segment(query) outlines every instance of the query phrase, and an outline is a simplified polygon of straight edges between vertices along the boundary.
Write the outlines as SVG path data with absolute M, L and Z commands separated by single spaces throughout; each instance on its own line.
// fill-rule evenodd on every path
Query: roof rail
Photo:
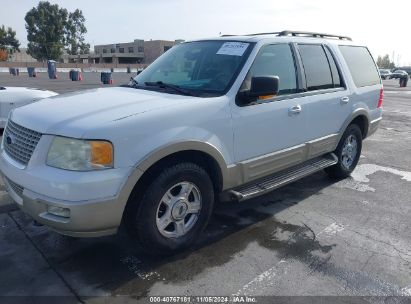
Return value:
M 241 35 L 231 34 L 227 34 L 221 35 L 221 37 L 225 37 L 238 36 L 249 36 L 266 35 L 277 35 L 281 33 L 279 32 L 268 32 L 266 33 L 261 33 L 249 34 Z
M 337 38 L 341 40 L 347 40 L 351 41 L 353 40 L 349 37 L 345 36 L 328 34 L 323 33 L 311 32 L 301 31 L 297 31 L 283 30 L 285 31 L 277 32 L 271 32 L 261 33 L 247 34 L 243 36 L 250 36 L 267 35 L 286 36 L 303 37 L 324 38 Z M 223 35 L 220 37 L 226 37 L 235 36 L 237 35 Z
M 279 33 L 278 32 L 278 36 L 295 36 L 306 37 L 325 38 L 337 38 L 341 40 L 348 40 L 352 41 L 352 39 L 351 38 L 346 36 L 336 35 L 321 33 L 314 32 L 298 31 L 292 31 L 286 30 Z

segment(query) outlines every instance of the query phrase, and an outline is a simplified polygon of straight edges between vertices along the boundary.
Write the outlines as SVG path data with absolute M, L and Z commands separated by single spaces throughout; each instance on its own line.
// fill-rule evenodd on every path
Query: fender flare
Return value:
M 361 116 L 365 117 L 366 121 L 365 128 L 365 134 L 363 134 L 364 139 L 367 135 L 369 127 L 370 119 L 370 117 L 368 111 L 364 108 L 359 108 L 355 110 L 354 110 L 350 116 L 346 119 L 341 128 L 338 137 L 337 142 L 337 146 L 342 136 L 347 128 L 351 123 L 354 120 L 358 117 Z
M 223 155 L 216 147 L 209 143 L 193 140 L 186 141 L 174 142 L 160 147 L 154 150 L 143 158 L 134 166 L 121 189 L 119 194 L 119 198 L 122 202 L 123 207 L 125 207 L 131 193 L 137 183 L 146 171 L 153 165 L 165 157 L 178 152 L 189 151 L 196 151 L 205 153 L 214 159 L 218 165 L 220 169 L 224 190 L 225 186 L 229 179 L 229 171 Z

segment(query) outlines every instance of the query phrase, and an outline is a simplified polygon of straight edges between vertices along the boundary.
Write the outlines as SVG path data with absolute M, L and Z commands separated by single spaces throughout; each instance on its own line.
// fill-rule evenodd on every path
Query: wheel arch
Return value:
M 191 162 L 196 164 L 203 168 L 208 174 L 213 183 L 215 191 L 218 193 L 223 189 L 223 184 L 227 169 L 225 162 L 221 155 L 216 154 L 216 152 L 211 150 L 203 151 L 206 149 L 197 149 L 193 147 L 187 149 L 166 149 L 166 151 L 162 150 L 157 155 L 157 153 L 146 159 L 137 167 L 144 172 L 139 181 L 148 177 L 149 179 L 160 171 L 165 167 L 178 163 L 185 162 Z M 138 181 L 136 185 L 137 187 Z
M 137 164 L 128 178 L 122 189 L 120 196 L 124 203 L 123 218 L 127 208 L 129 199 L 134 196 L 137 200 L 143 193 L 142 189 L 146 189 L 151 179 L 165 166 L 175 163 L 187 161 L 195 163 L 201 166 L 209 174 L 214 186 L 215 193 L 221 192 L 228 177 L 228 168 L 225 160 L 221 152 L 211 144 L 197 141 L 175 143 L 159 148 L 148 155 Z
M 369 114 L 367 110 L 363 108 L 359 108 L 354 111 L 350 117 L 346 120 L 341 129 L 337 143 L 339 142 L 341 138 L 348 126 L 354 123 L 358 125 L 359 126 L 362 133 L 363 140 L 365 138 L 366 138 L 368 133 L 370 120 Z
M 369 122 L 368 118 L 364 115 L 360 115 L 362 114 L 358 115 L 353 119 L 352 120 L 349 125 L 353 124 L 357 124 L 358 125 L 360 129 L 362 134 L 362 138 L 365 139 L 367 135 L 369 127 Z
M 218 169 L 220 175 L 222 179 L 227 176 L 227 163 L 223 155 L 218 148 L 209 143 L 198 141 L 186 141 L 182 142 L 179 142 L 168 144 L 157 149 L 142 159 L 136 166 L 141 170 L 146 172 L 156 164 L 170 158 L 180 158 L 188 157 L 190 160 L 195 162 L 195 156 L 199 156 L 199 157 L 207 160 L 213 162 L 216 167 L 213 169 Z

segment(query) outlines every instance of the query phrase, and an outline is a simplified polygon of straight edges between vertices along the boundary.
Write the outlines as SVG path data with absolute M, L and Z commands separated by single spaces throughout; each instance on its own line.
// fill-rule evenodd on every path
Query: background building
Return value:
M 139 39 L 135 39 L 133 42 L 98 45 L 94 46 L 94 53 L 78 55 L 64 55 L 62 58 L 63 62 L 68 63 L 96 63 L 131 64 L 136 64 L 140 63 L 149 64 L 175 45 L 184 41 L 184 40 L 169 41 L 165 40 L 154 40 L 146 41 Z
M 38 61 L 27 53 L 27 48 L 20 48 L 20 51 L 17 52 L 17 51 L 10 55 L 9 60 L 9 61 L 14 62 L 36 62 Z
M 122 64 L 126 63 L 141 63 L 144 58 L 144 40 L 136 39 L 132 42 L 126 43 L 120 43 L 104 45 L 98 45 L 94 46 L 94 54 L 92 57 L 95 63 L 118 63 Z
M 175 44 L 181 43 L 181 40 L 172 41 L 160 40 L 152 40 L 150 41 L 145 41 L 144 44 L 145 49 L 144 56 L 144 63 L 150 63 L 152 62 L 168 50 L 172 48 Z

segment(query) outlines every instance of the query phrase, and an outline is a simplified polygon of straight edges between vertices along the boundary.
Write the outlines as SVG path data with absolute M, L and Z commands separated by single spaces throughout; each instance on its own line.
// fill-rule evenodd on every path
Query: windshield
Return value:
M 252 48 L 251 43 L 228 41 L 200 41 L 185 43 L 175 46 L 160 57 L 139 75 L 134 78 L 138 84 L 139 88 L 155 89 L 162 90 L 171 88 L 163 84 L 173 85 L 190 92 L 194 95 L 201 96 L 218 96 L 226 93 L 234 81 L 240 71 Z M 169 91 L 178 94 L 178 90 Z M 156 83 L 160 85 L 155 86 Z

